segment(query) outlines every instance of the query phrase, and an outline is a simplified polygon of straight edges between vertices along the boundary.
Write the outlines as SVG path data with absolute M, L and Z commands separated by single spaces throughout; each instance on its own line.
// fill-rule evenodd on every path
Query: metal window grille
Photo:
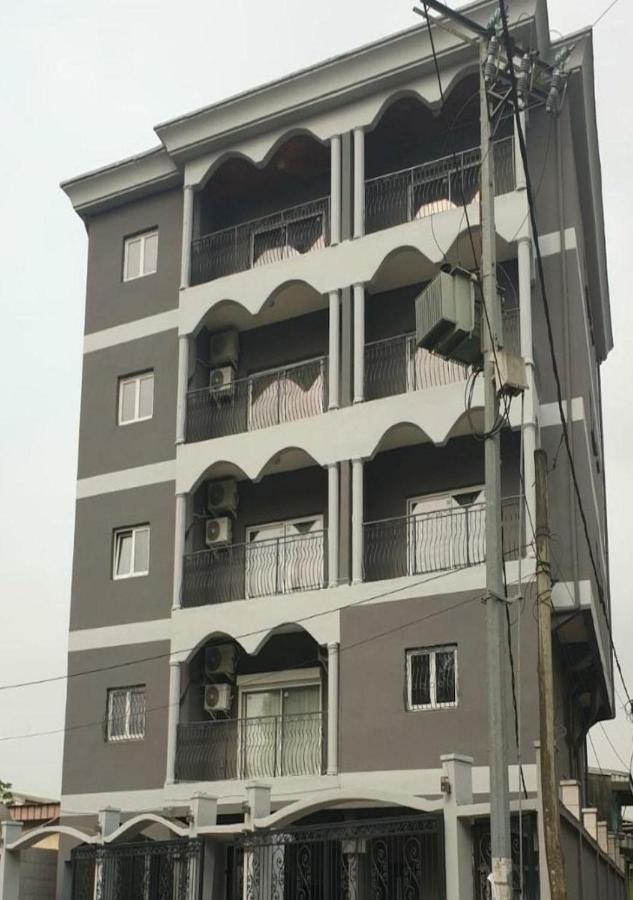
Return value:
M 406 654 L 407 670 L 407 706 L 409 710 L 435 709 L 456 706 L 458 701 L 457 686 L 457 651 L 455 647 L 441 647 L 441 648 L 410 650 Z
M 108 690 L 107 707 L 106 735 L 107 741 L 136 740 L 143 739 L 145 735 L 146 711 L 145 686 L 135 686 L 133 687 L 117 688 Z

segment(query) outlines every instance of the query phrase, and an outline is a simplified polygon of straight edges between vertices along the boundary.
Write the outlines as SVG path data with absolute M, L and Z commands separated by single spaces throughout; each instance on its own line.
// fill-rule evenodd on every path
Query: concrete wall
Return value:
M 176 189 L 116 208 L 90 220 L 88 226 L 89 238 L 85 330 L 86 334 L 177 308 L 178 304 L 182 231 L 182 189 Z M 159 232 L 157 273 L 127 282 L 123 282 L 123 249 L 125 236 L 156 228 Z
M 167 721 L 168 716 L 169 642 L 154 642 L 120 647 L 70 653 L 65 736 L 62 793 L 67 794 L 100 791 L 140 790 L 162 787 L 165 782 Z M 146 688 L 146 731 L 144 740 L 112 742 L 105 741 L 105 725 L 107 694 L 108 688 L 144 684 Z
M 343 771 L 437 768 L 441 753 L 456 752 L 472 755 L 476 765 L 486 765 L 488 752 L 485 642 L 486 638 L 485 608 L 481 600 L 482 592 L 442 593 L 440 577 L 436 596 L 346 609 L 341 612 L 341 750 Z M 459 702 L 456 708 L 415 711 L 406 711 L 405 651 L 409 649 L 443 644 L 457 644 Z M 522 620 L 522 745 L 527 748 L 538 735 L 538 699 L 536 693 L 536 639 L 532 594 L 528 590 Z M 456 604 L 462 604 L 452 612 L 445 609 Z M 508 707 L 509 721 L 514 721 Z
M 74 556 L 70 624 L 71 630 L 164 618 L 169 617 L 172 603 L 175 498 L 174 481 L 144 487 L 109 493 L 79 500 L 76 505 Z M 112 578 L 113 555 L 113 534 L 115 529 L 142 523 L 150 524 L 150 562 L 148 576 L 116 580 Z
M 175 458 L 175 436 L 178 347 L 177 333 L 175 329 L 138 340 L 128 342 L 84 355 L 79 445 L 78 477 L 81 478 Z M 153 417 L 145 421 L 124 425 L 118 425 L 118 384 L 121 377 L 148 370 L 154 370 L 154 404 Z
M 564 812 L 561 816 L 561 840 L 568 898 L 576 900 L 626 900 L 626 885 L 624 877 L 607 854 L 603 853 L 595 842 L 572 816 Z
M 19 900 L 55 900 L 56 894 L 57 850 L 36 848 L 22 851 L 21 859 Z

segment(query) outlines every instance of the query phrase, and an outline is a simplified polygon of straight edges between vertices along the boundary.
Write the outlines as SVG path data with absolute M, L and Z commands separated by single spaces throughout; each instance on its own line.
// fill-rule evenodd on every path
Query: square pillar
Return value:
M 336 641 L 328 644 L 328 705 L 327 738 L 327 775 L 337 775 L 339 770 L 338 759 L 338 732 L 339 710 L 339 645 Z
M 338 583 L 339 561 L 339 463 L 332 463 L 327 466 L 328 474 L 328 530 L 327 534 L 328 550 L 327 580 L 330 587 L 335 587 Z
M 178 367 L 177 402 L 176 445 L 185 443 L 186 437 L 187 399 L 189 381 L 189 370 L 190 336 L 186 334 L 180 334 L 178 342 Z
M 331 161 L 330 215 L 330 242 L 332 246 L 341 242 L 342 203 L 342 147 L 340 135 L 333 135 L 330 141 Z
M 582 808 L 582 818 L 583 826 L 590 836 L 596 841 L 598 841 L 598 833 L 597 808 Z
M 581 809 L 580 786 L 578 781 L 572 780 L 564 780 L 560 782 L 560 798 L 562 803 L 575 818 L 580 821 L 581 817 Z
M 254 782 L 249 782 L 246 786 L 247 802 L 246 800 L 245 821 L 247 824 L 252 825 L 254 820 L 268 817 L 271 813 L 271 786 Z
M 185 185 L 183 191 L 183 222 L 182 235 L 181 258 L 181 279 L 180 285 L 183 290 L 190 286 L 191 254 L 191 247 L 193 236 L 193 220 L 194 188 L 190 185 Z
M 606 821 L 597 821 L 597 841 L 600 847 L 604 853 L 608 853 L 608 830 Z
M 354 173 L 353 236 L 356 238 L 363 236 L 365 232 L 365 150 L 364 144 L 365 140 L 364 128 L 355 128 L 353 132 Z
M 121 824 L 121 810 L 109 806 L 99 810 L 98 815 L 99 830 L 102 838 L 107 837 L 119 828 Z
M 176 780 L 175 765 L 176 767 L 177 735 L 179 721 L 180 703 L 181 663 L 175 659 L 170 659 L 170 670 L 169 693 L 166 771 L 166 784 L 173 784 Z
M 194 795 L 191 800 L 190 809 L 190 821 L 192 834 L 197 834 L 198 829 L 204 827 L 211 827 L 217 825 L 217 811 L 218 803 L 217 798 L 204 794 L 200 793 Z
M 182 604 L 182 588 L 185 545 L 187 525 L 187 493 L 176 493 L 175 516 L 174 547 L 174 570 L 172 604 L 172 610 L 177 610 L 181 608 Z
M 0 900 L 19 900 L 20 890 L 20 874 L 21 856 L 20 851 L 7 850 L 7 846 L 18 840 L 22 832 L 22 823 L 10 820 L 0 822 L 0 837 L 1 841 L 0 852 Z
M 354 333 L 353 344 L 354 348 L 353 355 L 353 403 L 364 401 L 364 383 L 365 379 L 364 368 L 365 346 L 365 284 L 354 284 L 353 289 L 353 299 Z
M 441 756 L 443 774 L 442 779 L 442 788 L 445 800 L 444 811 L 445 864 L 446 878 L 446 900 L 473 900 L 473 851 L 470 821 L 459 817 L 459 806 L 473 803 L 472 769 L 474 762 L 473 758 L 459 754 L 449 754 Z
M 341 315 L 339 290 L 329 292 L 329 354 L 328 377 L 328 409 L 337 409 L 340 404 L 340 367 Z
M 352 464 L 352 583 L 359 583 L 363 581 L 363 558 L 364 554 L 363 543 L 364 491 L 364 463 L 362 459 L 353 459 Z

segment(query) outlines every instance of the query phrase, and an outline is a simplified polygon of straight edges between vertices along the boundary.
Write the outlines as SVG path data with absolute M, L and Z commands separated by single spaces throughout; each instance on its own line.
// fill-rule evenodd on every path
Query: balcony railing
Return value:
M 176 778 L 180 781 L 211 781 L 247 778 L 321 774 L 324 766 L 324 713 L 318 712 L 278 716 L 208 721 L 199 723 L 182 724 L 178 725 L 176 761 Z
M 479 200 L 480 164 L 481 157 L 480 148 L 476 147 L 407 169 L 380 176 L 366 181 L 365 192 L 365 231 L 369 233 L 452 209 Z M 501 195 L 514 189 L 515 182 L 513 137 L 509 137 L 494 142 L 495 182 L 496 195 Z
M 248 269 L 300 255 L 326 246 L 329 242 L 329 197 L 325 197 L 202 236 L 192 242 L 191 253 L 191 284 L 196 285 Z
M 308 533 L 230 545 L 196 552 L 184 556 L 182 602 L 182 607 L 193 607 L 272 595 L 319 589 L 325 585 L 326 553 L 326 532 L 322 530 Z
M 409 575 L 424 574 L 473 566 L 484 562 L 486 547 L 485 522 L 485 504 L 479 503 L 459 508 L 436 511 L 366 523 L 364 527 L 364 577 L 367 582 Z M 520 534 L 519 498 L 509 498 L 503 501 L 502 511 L 504 552 L 506 559 L 516 559 L 522 552 L 523 540 Z
M 205 388 L 190 391 L 187 396 L 186 441 L 192 442 L 264 428 L 317 415 L 324 412 L 327 392 L 327 359 L 320 358 L 311 361 L 285 367 L 234 381 L 231 385 L 219 389 Z
M 365 350 L 365 397 L 369 400 L 422 389 L 461 382 L 467 379 L 470 368 L 462 364 L 448 360 L 421 347 L 416 349 L 415 334 L 405 334 L 367 344 Z

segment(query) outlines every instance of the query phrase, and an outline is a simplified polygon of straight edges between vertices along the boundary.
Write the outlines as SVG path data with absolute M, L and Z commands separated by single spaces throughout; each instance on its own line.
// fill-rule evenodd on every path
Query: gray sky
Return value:
M 0 51 L 4 72 L 0 96 L 2 203 L 0 222 L 1 387 L 0 440 L 0 685 L 65 673 L 72 548 L 86 258 L 85 229 L 58 187 L 58 181 L 156 145 L 155 124 L 416 23 L 411 0 L 325 0 L 319 2 L 186 0 L 182 4 L 163 0 L 24 0 L 0 5 Z M 633 692 L 633 630 L 627 573 L 631 550 L 633 416 L 628 389 L 633 373 L 633 305 L 629 297 L 633 274 L 628 228 L 633 182 L 631 159 L 633 129 L 626 36 L 633 32 L 633 7 L 621 0 L 596 27 L 596 83 L 614 328 L 616 347 L 603 369 L 612 594 L 615 636 L 629 685 Z M 0 776 L 22 791 L 57 795 L 60 789 L 62 735 L 3 741 L 6 736 L 63 729 L 65 682 L 0 692 Z M 549 0 L 551 28 L 567 33 L 594 22 L 609 0 Z M 633 750 L 633 725 L 621 717 L 605 727 L 620 756 L 628 762 Z M 591 733 L 602 767 L 622 767 L 599 727 Z

